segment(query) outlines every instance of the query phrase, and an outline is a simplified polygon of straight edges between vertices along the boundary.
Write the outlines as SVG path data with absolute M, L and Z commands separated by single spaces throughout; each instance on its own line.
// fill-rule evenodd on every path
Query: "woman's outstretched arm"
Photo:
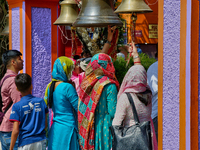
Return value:
M 107 54 L 109 49 L 111 45 L 111 42 L 113 37 L 114 31 L 115 33 L 116 26 L 112 27 L 108 26 L 108 32 L 107 41 L 104 45 L 103 49 L 102 49 L 101 53 L 103 53 Z
M 137 53 L 137 49 L 134 42 L 133 41 L 130 45 L 129 49 L 128 50 L 128 51 L 131 55 L 133 57 L 134 65 L 141 65 L 141 63 L 138 52 Z

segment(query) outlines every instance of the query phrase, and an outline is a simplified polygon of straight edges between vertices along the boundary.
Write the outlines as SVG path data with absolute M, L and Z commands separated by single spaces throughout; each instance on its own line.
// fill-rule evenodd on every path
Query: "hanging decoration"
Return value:
M 68 40 L 72 40 L 73 39 L 69 39 L 67 33 L 66 28 L 65 30 L 65 26 L 59 26 L 58 24 L 58 27 L 61 33 L 61 40 L 64 45 L 67 44 Z
M 89 50 L 92 56 L 98 53 L 100 53 L 103 48 L 103 47 L 107 40 L 107 28 L 103 28 L 95 27 L 97 28 L 92 28 L 92 30 L 91 32 L 91 28 L 79 27 L 77 27 L 76 31 L 79 39 L 83 45 L 84 49 L 85 49 Z M 113 38 L 111 42 L 111 46 L 109 50 L 108 51 L 108 56 L 109 54 L 112 58 L 116 58 L 117 50 L 117 46 L 119 33 L 119 29 L 116 29 L 115 34 L 114 32 Z M 91 33 L 92 32 L 92 36 L 90 35 Z M 89 33 L 88 31 L 89 29 Z
M 72 45 L 72 56 L 75 56 L 78 48 L 78 43 L 76 33 L 76 28 L 72 27 L 71 26 L 71 31 Z
M 91 38 L 88 32 L 86 27 L 77 27 L 76 29 L 78 37 L 79 37 L 79 39 L 83 45 L 84 49 L 88 49 L 92 55 L 96 55 L 95 54 L 100 52 L 100 50 L 101 50 L 99 45 L 98 44 L 99 36 L 102 29 L 103 28 L 94 28 L 93 37 L 94 38 Z

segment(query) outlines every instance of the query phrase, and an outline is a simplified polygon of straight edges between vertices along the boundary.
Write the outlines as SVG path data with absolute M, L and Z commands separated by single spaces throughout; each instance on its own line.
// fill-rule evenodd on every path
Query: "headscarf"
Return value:
M 55 62 L 54 62 L 52 74 L 52 80 L 47 86 L 46 88 L 45 95 L 44 99 L 47 105 L 48 94 L 48 90 L 50 85 L 51 85 L 52 81 L 59 81 L 67 82 L 71 77 L 73 69 L 74 69 L 74 65 L 73 61 L 69 58 L 64 56 L 60 56 L 62 57 L 57 58 Z
M 48 101 L 48 91 L 50 88 L 51 83 L 52 85 L 52 81 L 61 81 L 66 82 L 71 78 L 72 72 L 74 68 L 74 64 L 72 60 L 64 56 L 60 56 L 62 57 L 57 58 L 55 62 L 54 63 L 52 74 L 52 80 L 47 86 L 45 92 L 44 100 L 47 105 Z M 53 113 L 51 109 L 49 109 L 49 118 L 48 116 L 49 124 L 49 128 L 52 125 L 53 121 Z
M 123 92 L 138 93 L 146 91 L 147 85 L 147 74 L 145 68 L 141 65 L 135 65 L 131 67 L 126 74 L 123 80 L 117 97 L 118 97 L 119 100 L 119 98 Z
M 81 87 L 79 97 L 80 95 L 78 106 L 78 120 L 80 147 L 81 145 L 82 150 L 91 149 L 89 150 L 94 150 L 94 116 L 95 110 L 100 98 L 104 86 L 110 83 L 114 83 L 119 89 L 119 84 L 115 76 L 115 71 L 111 58 L 106 54 L 101 53 L 93 56 L 90 63 L 88 65 L 86 69 L 85 76 L 81 84 Z

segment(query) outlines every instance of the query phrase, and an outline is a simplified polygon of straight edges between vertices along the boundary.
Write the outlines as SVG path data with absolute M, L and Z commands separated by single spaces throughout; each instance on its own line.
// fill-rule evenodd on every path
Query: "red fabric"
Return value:
M 113 38 L 111 42 L 111 46 L 108 51 L 108 55 L 115 59 L 116 59 L 117 55 L 117 50 L 116 52 L 117 48 L 117 44 L 119 35 L 119 31 L 117 28 L 113 36 Z

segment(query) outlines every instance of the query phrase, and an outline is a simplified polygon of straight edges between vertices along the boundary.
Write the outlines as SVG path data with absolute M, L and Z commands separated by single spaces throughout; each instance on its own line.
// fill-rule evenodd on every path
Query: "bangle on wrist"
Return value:
M 139 58 L 139 54 L 138 56 L 133 57 L 133 59 Z
M 107 39 L 106 43 L 109 43 L 107 44 L 111 45 L 111 41 L 108 41 Z
M 133 62 L 136 63 L 142 63 L 139 61 L 137 62 Z

